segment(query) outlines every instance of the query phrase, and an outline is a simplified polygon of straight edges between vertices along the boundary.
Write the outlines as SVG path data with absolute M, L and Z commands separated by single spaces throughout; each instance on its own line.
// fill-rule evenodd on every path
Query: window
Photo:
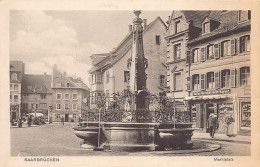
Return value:
M 240 69 L 240 84 L 241 86 L 246 85 L 250 85 L 250 67 L 243 67 L 241 68 Z
M 207 74 L 207 88 L 210 89 L 215 88 L 214 76 L 214 72 L 210 72 L 208 73 Z
M 62 84 L 60 83 L 56 83 L 56 87 L 61 87 Z
M 161 87 L 165 87 L 165 75 L 160 75 L 160 85 Z
M 182 88 L 181 77 L 181 73 L 175 73 L 174 76 L 174 90 L 181 90 Z
M 204 33 L 209 33 L 210 31 L 210 23 L 208 22 L 203 24 Z
M 14 90 L 18 90 L 18 84 L 14 84 Z
M 61 99 L 61 94 L 59 93 L 57 94 L 56 95 L 56 99 L 59 100 Z
M 178 44 L 174 45 L 174 59 L 180 59 L 181 57 L 181 44 Z
M 12 90 L 12 84 L 10 84 L 10 90 Z
M 70 83 L 69 82 L 65 84 L 67 85 L 65 86 L 70 87 Z
M 76 118 L 76 114 L 73 114 L 73 118 Z
M 209 45 L 207 48 L 207 59 L 209 60 L 214 59 L 214 45 Z
M 97 83 L 102 83 L 102 75 L 101 74 L 97 74 Z
M 243 52 L 250 51 L 250 36 L 248 35 L 246 36 L 240 37 L 240 52 L 242 53 Z
M 55 114 L 56 116 L 56 118 L 60 118 L 60 114 Z
M 221 53 L 222 57 L 230 56 L 231 54 L 231 45 L 230 41 L 225 41 L 221 43 Z
M 47 103 L 40 103 L 39 106 L 41 108 L 47 108 Z
M 64 108 L 65 110 L 69 110 L 69 104 L 64 104 Z
M 31 90 L 32 88 L 32 86 L 28 86 L 28 90 Z
M 28 109 L 28 104 L 27 103 L 23 103 L 23 109 Z
M 41 94 L 41 99 L 46 99 L 46 94 Z
M 18 102 L 18 95 L 14 95 L 14 102 Z
M 16 81 L 17 79 L 17 74 L 15 73 L 13 73 L 11 77 L 11 80 Z
M 73 110 L 77 110 L 77 104 L 72 104 L 72 108 Z
M 200 81 L 199 76 L 199 74 L 195 74 L 194 76 L 193 74 L 192 81 L 193 86 L 192 84 L 193 88 L 192 86 L 193 90 L 199 90 Z
M 61 110 L 61 104 L 56 104 L 56 108 L 57 110 Z
M 110 77 L 109 71 L 107 71 L 106 74 L 106 83 L 109 83 Z
M 12 102 L 12 95 L 10 95 L 10 102 Z
M 176 21 L 178 22 L 175 22 L 175 33 L 181 32 L 180 31 L 180 21 Z
M 193 53 L 192 57 L 193 55 L 192 63 L 200 62 L 199 61 L 199 49 L 194 49 L 192 55 Z
M 77 94 L 73 94 L 73 100 L 77 100 Z
M 161 39 L 159 35 L 156 35 L 156 45 L 160 45 L 161 41 Z
M 65 101 L 66 100 L 69 100 L 69 94 L 67 92 L 64 96 Z
M 238 21 L 241 22 L 245 21 L 249 19 L 249 12 L 247 11 L 243 11 L 239 10 L 238 13 Z
M 222 80 L 221 87 L 224 88 L 229 88 L 230 86 L 230 70 L 222 70 L 221 73 L 221 82 Z
M 128 71 L 124 71 L 124 82 L 129 82 L 130 76 L 130 72 Z

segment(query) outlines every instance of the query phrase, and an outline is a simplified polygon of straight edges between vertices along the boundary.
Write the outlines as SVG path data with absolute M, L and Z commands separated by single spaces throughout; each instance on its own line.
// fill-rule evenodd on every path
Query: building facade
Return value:
M 79 117 L 81 117 L 89 108 L 88 100 L 89 96 L 89 88 L 84 84 L 80 78 L 73 78 L 68 76 L 64 73 L 62 73 L 58 70 L 56 65 L 55 64 L 53 68 L 52 83 L 52 100 L 53 98 L 51 116 L 53 121 L 61 121 L 62 116 L 63 117 L 65 122 L 69 122 L 78 121 Z
M 12 120 L 16 120 L 21 117 L 21 105 L 22 101 L 21 97 L 22 87 L 22 81 L 24 73 L 24 63 L 21 61 L 10 61 L 10 119 Z
M 104 54 L 95 54 L 91 56 L 93 68 L 89 71 L 90 75 L 91 92 L 92 103 L 94 98 L 103 95 L 104 93 L 107 97 L 111 97 L 113 93 L 121 92 L 128 88 L 129 74 L 128 62 L 131 57 L 132 49 L 132 42 L 133 36 L 132 29 L 132 25 L 129 25 L 129 32 L 125 38 L 122 41 L 112 52 Z M 146 84 L 149 91 L 153 94 L 157 94 L 164 91 L 166 84 L 166 41 L 163 39 L 165 35 L 166 31 L 166 26 L 159 16 L 154 21 L 147 25 L 147 20 L 143 18 L 143 45 L 145 58 L 148 60 L 148 66 L 146 70 L 147 78 Z M 93 108 L 96 106 L 93 103 Z
M 30 113 L 41 113 L 47 116 L 49 108 L 52 106 L 52 98 L 51 79 L 51 75 L 47 75 L 45 72 L 44 75 L 26 74 L 25 73 L 22 82 L 22 111 L 23 115 Z

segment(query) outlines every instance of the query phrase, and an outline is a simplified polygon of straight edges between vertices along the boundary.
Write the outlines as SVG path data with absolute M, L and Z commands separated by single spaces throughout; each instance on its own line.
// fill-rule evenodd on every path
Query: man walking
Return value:
M 215 114 L 211 113 L 209 116 L 208 123 L 209 127 L 210 137 L 214 138 L 215 131 L 217 126 L 217 116 Z

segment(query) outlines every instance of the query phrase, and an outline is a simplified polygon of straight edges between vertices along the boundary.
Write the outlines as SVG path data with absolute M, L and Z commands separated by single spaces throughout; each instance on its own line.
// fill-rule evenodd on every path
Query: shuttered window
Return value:
M 201 57 L 201 60 L 202 62 L 205 61 L 205 48 L 201 48 L 200 51 L 201 56 L 200 54 Z
M 248 51 L 250 51 L 250 36 L 248 35 L 246 36 L 240 37 L 240 53 Z
M 227 41 L 223 41 L 221 44 L 221 53 L 222 57 L 230 56 L 231 54 L 231 45 L 229 40 Z
M 241 68 L 240 69 L 240 84 L 241 86 L 246 85 L 250 85 L 250 67 L 243 67 Z
M 201 74 L 201 90 L 205 90 L 205 74 Z
M 210 89 L 216 88 L 215 87 L 215 81 L 214 76 L 214 72 L 208 72 L 207 75 L 207 88 Z
M 230 70 L 222 70 L 221 73 L 221 87 L 224 88 L 229 88 L 230 86 Z
M 195 63 L 199 61 L 199 49 L 195 49 L 193 50 L 192 59 L 192 63 Z
M 219 72 L 215 72 L 215 78 L 214 76 L 215 84 L 215 88 L 219 88 Z
M 199 74 L 196 74 L 192 76 L 192 89 L 195 90 L 199 90 L 200 85 L 200 81 Z

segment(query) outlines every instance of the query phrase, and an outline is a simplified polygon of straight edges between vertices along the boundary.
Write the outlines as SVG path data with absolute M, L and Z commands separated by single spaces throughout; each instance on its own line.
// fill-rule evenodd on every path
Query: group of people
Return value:
M 214 138 L 214 135 L 217 128 L 218 130 L 219 125 L 218 118 L 217 120 L 217 115 L 213 113 L 212 112 L 209 116 L 208 120 L 208 124 L 210 136 L 212 138 Z M 234 128 L 234 123 L 235 121 L 232 115 L 231 115 L 227 117 L 225 121 L 226 121 L 227 126 L 227 130 L 226 132 L 227 136 L 231 137 L 234 136 L 233 130 Z

